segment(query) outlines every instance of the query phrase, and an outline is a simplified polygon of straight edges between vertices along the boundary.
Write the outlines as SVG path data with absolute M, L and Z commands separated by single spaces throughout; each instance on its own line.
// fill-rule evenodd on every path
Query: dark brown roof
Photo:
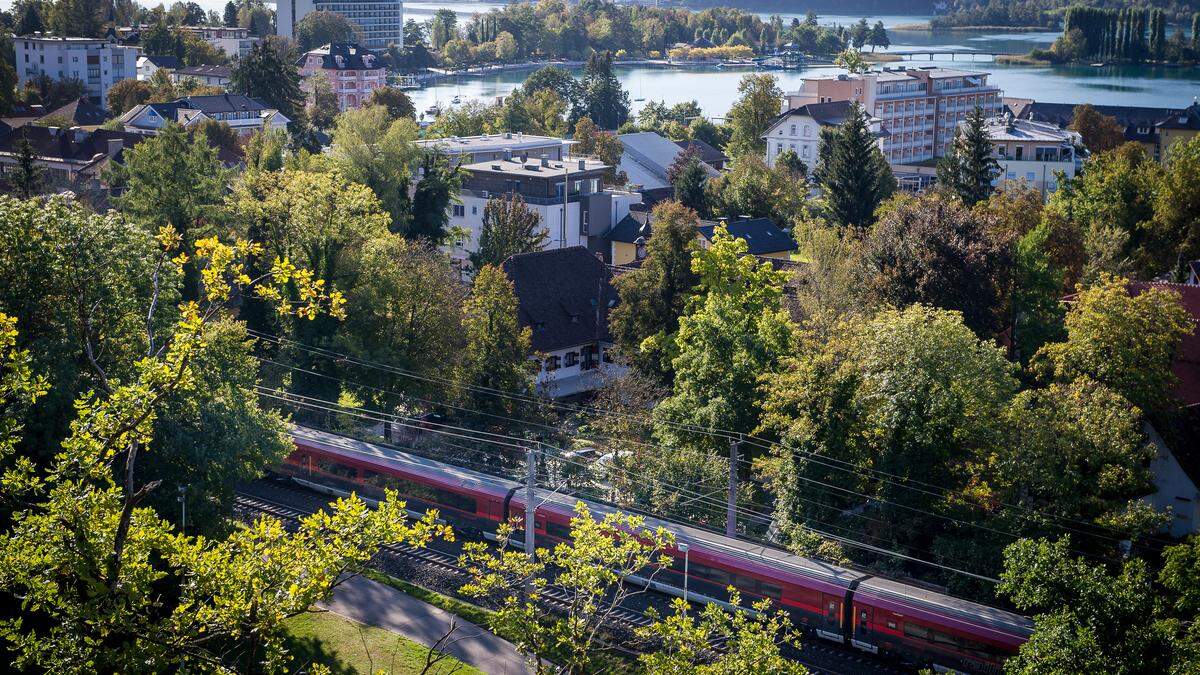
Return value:
M 599 341 L 611 341 L 608 325 L 609 310 L 616 304 L 618 295 L 611 284 L 611 275 L 609 267 L 583 246 L 561 249 L 554 249 L 512 256 L 501 266 L 513 284 L 519 307 L 518 314 L 520 324 L 531 328 L 533 350 L 540 352 L 550 352 Z
M 118 153 L 144 140 L 145 136 L 138 134 L 100 129 L 94 131 L 66 130 L 50 127 L 26 126 L 15 130 L 0 138 L 0 152 L 7 153 L 16 152 L 17 145 L 23 137 L 28 138 L 38 156 L 60 160 L 86 163 L 98 155 L 105 155 L 109 152 L 109 140 L 121 140 L 121 149 Z
M 723 152 L 702 140 L 683 140 L 674 142 L 686 152 L 690 149 L 694 149 L 698 154 L 700 160 L 711 165 L 718 164 L 730 160 Z
M 109 118 L 106 111 L 85 98 L 79 98 L 47 113 L 43 117 L 60 116 L 70 120 L 77 126 L 97 126 L 102 124 Z
M 310 51 L 300 57 L 297 62 L 297 66 L 302 66 L 310 55 L 321 56 L 323 69 L 344 70 L 368 70 L 384 68 L 383 63 L 375 53 L 357 44 L 347 43 L 333 43 Z

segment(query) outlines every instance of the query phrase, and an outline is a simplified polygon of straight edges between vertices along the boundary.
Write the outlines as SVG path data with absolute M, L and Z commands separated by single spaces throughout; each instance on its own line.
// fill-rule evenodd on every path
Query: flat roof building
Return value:
M 94 102 L 102 105 L 106 103 L 108 90 L 120 80 L 137 78 L 138 48 L 122 46 L 110 38 L 57 37 L 47 34 L 35 33 L 13 38 L 15 64 L 20 86 L 43 75 L 55 80 L 76 78 L 83 82 L 87 96 Z
M 475 136 L 436 138 L 417 141 L 417 145 L 426 151 L 435 151 L 450 158 L 456 164 L 468 164 L 517 157 L 540 160 L 544 154 L 547 159 L 557 161 L 567 158 L 570 153 L 569 149 L 576 141 L 555 137 L 508 132 L 501 134 L 486 134 Z
M 401 0 L 276 0 L 276 31 L 280 35 L 294 39 L 296 26 L 307 14 L 317 11 L 328 11 L 341 15 L 360 29 L 364 46 L 373 49 L 385 49 L 391 44 L 403 47 L 403 4 Z

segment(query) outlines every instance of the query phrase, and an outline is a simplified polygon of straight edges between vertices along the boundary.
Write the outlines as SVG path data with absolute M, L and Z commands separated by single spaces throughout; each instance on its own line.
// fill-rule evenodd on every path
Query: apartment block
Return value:
M 138 48 L 119 45 L 114 39 L 100 38 L 55 37 L 48 34 L 35 33 L 13 38 L 16 68 L 20 86 L 42 75 L 55 80 L 77 78 L 84 83 L 87 96 L 94 102 L 104 105 L 107 99 L 108 90 L 116 83 L 124 79 L 137 79 Z
M 1081 164 L 1075 148 L 1082 146 L 1082 137 L 1078 132 L 1062 129 L 1051 123 L 1016 119 L 1009 113 L 990 120 L 985 128 L 1001 170 L 996 182 L 1019 181 L 1038 191 L 1046 198 L 1059 187 L 1059 175 L 1073 179 Z
M 391 44 L 403 46 L 403 4 L 401 0 L 278 0 L 276 4 L 276 29 L 278 34 L 295 39 L 295 26 L 308 14 L 315 11 L 329 11 L 339 14 L 360 28 L 364 46 L 373 49 L 385 49 Z
M 947 153 L 952 145 L 958 124 L 977 106 L 990 118 L 1002 111 L 1002 93 L 998 87 L 987 83 L 989 73 L 936 67 L 909 68 L 901 66 L 855 75 L 840 75 L 805 79 L 799 91 L 786 94 L 783 108 L 786 112 L 806 105 L 842 101 L 860 102 L 872 117 L 879 119 L 886 134 L 882 144 L 883 155 L 893 164 L 908 164 L 931 160 Z

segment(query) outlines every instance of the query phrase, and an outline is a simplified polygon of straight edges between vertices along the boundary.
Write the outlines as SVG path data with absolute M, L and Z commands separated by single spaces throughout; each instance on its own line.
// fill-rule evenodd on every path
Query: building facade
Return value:
M 253 98 L 237 94 L 224 94 L 220 95 L 186 97 L 171 102 L 139 104 L 118 118 L 126 132 L 147 135 L 157 135 L 169 122 L 174 122 L 186 128 L 197 125 L 208 118 L 226 123 L 240 136 L 249 136 L 261 130 L 285 129 L 290 120 L 278 111 Z
M 1171 148 L 1177 142 L 1189 139 L 1200 133 L 1200 104 L 1195 103 L 1183 109 L 1109 105 L 1091 105 L 1097 113 L 1112 118 L 1122 130 L 1126 141 L 1140 144 L 1156 161 L 1164 162 L 1168 159 Z M 1008 109 L 1016 118 L 1042 122 L 1050 122 L 1061 128 L 1067 128 L 1073 120 L 1076 107 L 1081 104 L 1040 102 L 1030 99 L 1009 98 L 1004 100 Z
M 227 89 L 231 81 L 232 70 L 229 66 L 213 65 L 182 67 L 171 72 L 169 76 L 172 82 L 179 83 L 189 79 L 193 79 L 203 85 Z
M 780 228 L 769 218 L 756 218 L 740 217 L 715 221 L 697 220 L 696 225 L 697 245 L 704 249 L 710 246 L 717 226 L 724 225 L 731 236 L 742 239 L 747 243 L 747 254 L 762 258 L 789 260 L 798 247 L 792 235 Z M 602 236 L 609 246 L 606 259 L 613 265 L 619 267 L 637 263 L 645 257 L 647 241 L 653 232 L 652 212 L 643 210 L 629 212 Z
M 996 182 L 1019 181 L 1042 193 L 1044 199 L 1058 189 L 1060 172 L 1067 178 L 1073 178 L 1078 170 L 1080 159 L 1077 155 L 1077 148 L 1082 146 L 1082 136 L 1077 132 L 1061 129 L 1051 123 L 1016 119 L 1007 114 L 990 120 L 985 127 L 1001 170 Z
M 340 111 L 356 109 L 371 96 L 372 92 L 387 85 L 386 72 L 382 62 L 376 54 L 358 44 L 335 43 L 307 52 L 296 62 L 302 76 L 305 80 L 304 87 L 311 96 L 312 86 L 310 78 L 314 76 L 323 76 L 327 78 L 338 100 Z
M 135 47 L 120 46 L 114 39 L 102 38 L 97 39 L 87 38 L 57 37 L 36 33 L 31 35 L 14 37 L 15 66 L 19 77 L 19 87 L 43 74 L 54 80 L 77 78 L 84 83 L 87 96 L 93 101 L 102 105 L 106 102 L 108 91 L 114 84 L 125 79 L 136 79 L 139 50 Z
M 423 151 L 436 152 L 446 157 L 452 164 L 459 165 L 471 164 L 515 157 L 521 157 L 524 161 L 545 159 L 557 161 L 570 157 L 570 147 L 576 142 L 556 137 L 507 132 L 502 134 L 488 134 L 466 137 L 454 137 L 420 140 L 416 143 Z
M 19 163 L 22 141 L 27 140 L 34 151 L 34 164 L 41 169 L 44 182 L 48 190 L 65 189 L 85 192 L 103 189 L 103 170 L 112 162 L 120 162 L 124 151 L 140 142 L 145 137 L 120 131 L 72 129 L 63 129 L 55 127 L 27 126 L 10 132 L 0 138 L 0 177 L 5 177 L 16 169 Z
M 794 152 L 810 169 L 815 166 L 819 153 L 821 127 L 841 125 L 849 113 L 853 101 L 842 100 L 830 102 L 806 104 L 786 111 L 772 121 L 763 137 L 766 142 L 766 163 L 773 168 L 779 155 L 789 150 Z M 869 128 L 876 137 L 881 151 L 887 139 L 887 133 L 879 119 L 869 118 Z
M 533 212 L 537 213 L 547 235 L 546 250 L 581 246 L 602 254 L 608 247 L 599 236 L 628 213 L 630 205 L 641 201 L 638 193 L 603 189 L 603 175 L 610 167 L 596 160 L 586 159 L 549 160 L 512 157 L 460 165 L 464 173 L 458 203 L 450 205 L 449 226 L 461 228 L 465 235 L 452 246 L 451 257 L 464 263 L 469 254 L 478 250 L 485 208 L 490 199 L 518 194 Z
M 366 47 L 373 49 L 385 49 L 391 44 L 403 47 L 403 4 L 401 0 L 279 0 L 276 4 L 276 29 L 278 34 L 295 39 L 296 25 L 308 14 L 315 11 L 329 11 L 339 14 L 359 27 Z
M 988 73 L 935 67 L 909 68 L 903 66 L 855 75 L 843 75 L 805 79 L 799 91 L 785 95 L 784 111 L 809 104 L 842 101 L 856 101 L 862 104 L 870 115 L 879 119 L 888 134 L 881 145 L 884 156 L 892 164 L 907 164 L 927 161 L 945 155 L 952 145 L 958 124 L 977 106 L 989 117 L 1000 114 L 1002 91 L 987 82 Z
M 210 44 L 226 53 L 230 57 L 243 58 L 247 55 L 254 45 L 260 42 L 262 38 L 250 35 L 250 28 L 215 26 L 180 26 L 179 29 L 191 32 Z

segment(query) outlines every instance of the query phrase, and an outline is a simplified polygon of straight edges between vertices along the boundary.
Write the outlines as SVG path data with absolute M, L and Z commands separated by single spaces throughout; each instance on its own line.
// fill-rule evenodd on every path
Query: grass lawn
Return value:
M 305 671 L 310 663 L 326 664 L 335 675 L 372 675 L 379 671 L 393 675 L 415 675 L 421 673 L 426 663 L 427 648 L 397 634 L 378 627 L 364 625 L 330 612 L 304 614 L 294 617 L 287 622 L 289 652 L 293 655 L 294 671 Z M 482 675 L 480 671 L 452 658 L 440 662 L 428 672 L 435 674 Z

